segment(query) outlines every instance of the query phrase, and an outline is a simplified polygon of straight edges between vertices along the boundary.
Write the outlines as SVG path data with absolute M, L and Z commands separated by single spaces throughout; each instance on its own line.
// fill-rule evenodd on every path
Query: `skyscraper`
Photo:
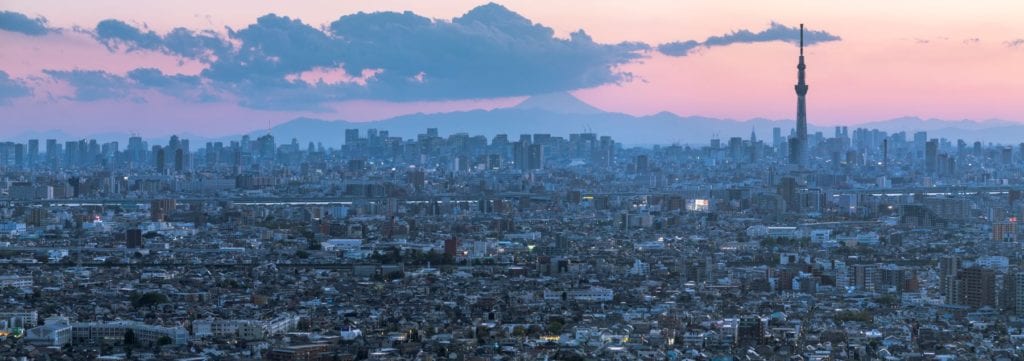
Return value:
M 802 168 L 808 165 L 807 119 L 806 112 L 806 94 L 808 90 L 808 86 L 805 81 L 805 71 L 806 67 L 804 62 L 803 47 L 803 24 L 801 24 L 800 33 L 800 51 L 798 67 L 798 82 L 795 86 L 795 90 L 798 97 L 796 124 L 796 140 L 790 143 L 791 149 L 791 156 L 790 163 L 799 165 Z
M 48 166 L 52 168 L 58 167 L 60 159 L 60 152 L 59 145 L 56 139 L 46 139 L 46 153 Z
M 134 135 L 129 138 L 128 145 L 128 156 L 129 162 L 134 165 L 143 163 L 146 158 L 146 146 L 143 141 L 142 138 L 136 135 Z
M 158 173 L 164 174 L 166 171 L 166 148 L 162 147 L 158 145 L 154 145 L 152 152 L 155 158 L 155 167 Z
M 528 150 L 529 144 L 521 140 L 513 143 L 513 160 L 516 167 L 522 170 L 528 170 Z
M 930 175 L 935 175 L 937 167 L 938 139 L 931 139 L 925 143 L 925 167 L 926 173 Z
M 28 142 L 27 156 L 26 161 L 29 166 L 35 166 L 39 161 L 39 150 L 40 152 L 39 143 L 39 139 L 29 139 Z
M 544 159 L 544 149 L 542 144 L 530 144 L 528 148 L 528 154 L 527 158 L 528 166 L 527 168 L 530 170 L 534 170 L 543 169 L 544 167 L 543 163 Z

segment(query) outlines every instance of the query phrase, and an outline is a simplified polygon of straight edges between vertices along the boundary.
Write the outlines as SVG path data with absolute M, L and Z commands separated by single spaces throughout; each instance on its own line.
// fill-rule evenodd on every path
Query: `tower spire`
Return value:
M 798 97 L 796 124 L 796 139 L 791 143 L 790 156 L 790 162 L 797 165 L 802 168 L 807 166 L 809 160 L 807 138 L 806 95 L 808 88 L 805 79 L 805 72 L 806 66 L 804 62 L 803 45 L 803 24 L 801 24 L 800 31 L 800 52 L 798 66 L 798 81 L 795 86 L 795 90 Z
M 804 24 L 801 23 L 800 26 L 800 55 L 803 56 L 804 36 Z

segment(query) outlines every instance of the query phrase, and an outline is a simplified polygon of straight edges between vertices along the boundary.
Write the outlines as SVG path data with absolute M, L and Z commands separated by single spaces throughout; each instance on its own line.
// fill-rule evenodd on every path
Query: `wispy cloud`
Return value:
M 202 31 L 195 31 L 179 27 L 162 36 L 154 32 L 138 28 L 123 21 L 114 19 L 99 21 L 92 35 L 111 50 L 116 50 L 123 47 L 126 51 L 145 50 L 159 51 L 165 53 L 210 62 L 231 49 L 231 45 L 217 33 L 208 30 Z
M 688 55 L 690 51 L 702 45 L 701 43 L 694 40 L 689 40 L 687 41 L 681 41 L 666 43 L 657 46 L 657 50 L 665 55 L 676 56 L 683 56 Z
M 31 88 L 21 80 L 10 78 L 6 72 L 0 70 L 0 105 L 10 104 L 13 99 L 28 96 L 32 94 Z
M 66 82 L 74 88 L 74 95 L 68 99 L 79 101 L 94 101 L 108 99 L 118 99 L 123 98 L 129 95 L 129 88 L 124 78 L 103 71 L 93 70 L 44 70 L 43 72 L 52 78 L 57 80 Z
M 692 50 L 703 47 L 708 48 L 735 44 L 780 41 L 792 43 L 799 43 L 800 35 L 799 27 L 790 27 L 773 21 L 767 29 L 756 32 L 744 29 L 718 36 L 712 36 L 700 42 L 694 40 L 666 43 L 658 46 L 657 50 L 665 55 L 676 56 L 688 56 Z M 804 29 L 804 44 L 808 46 L 824 42 L 838 41 L 842 38 L 825 31 Z

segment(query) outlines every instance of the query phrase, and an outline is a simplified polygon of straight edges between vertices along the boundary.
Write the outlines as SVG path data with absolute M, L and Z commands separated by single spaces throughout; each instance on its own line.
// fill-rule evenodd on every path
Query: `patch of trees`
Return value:
M 153 306 L 169 302 L 168 297 L 162 293 L 154 291 L 142 293 L 133 293 L 131 300 L 133 307 L 138 308 Z

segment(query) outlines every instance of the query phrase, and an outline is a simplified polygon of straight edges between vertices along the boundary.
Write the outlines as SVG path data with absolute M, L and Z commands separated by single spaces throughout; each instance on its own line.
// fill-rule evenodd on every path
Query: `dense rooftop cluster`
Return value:
M 837 128 L 833 136 L 808 135 L 808 166 L 788 161 L 787 138 L 777 129 L 766 142 L 753 135 L 697 146 L 626 147 L 600 134 L 486 136 L 457 133 L 443 136 L 434 128 L 412 140 L 394 137 L 382 130 L 346 132 L 336 145 L 279 142 L 272 135 L 198 145 L 177 137 L 157 146 L 134 136 L 126 144 L 55 140 L 0 143 L 0 355 L 41 359 L 386 360 L 638 359 L 643 360 L 930 360 L 963 359 L 1012 360 L 1024 357 L 1024 276 L 1018 219 L 1024 216 L 1024 144 L 1012 147 L 873 130 Z

